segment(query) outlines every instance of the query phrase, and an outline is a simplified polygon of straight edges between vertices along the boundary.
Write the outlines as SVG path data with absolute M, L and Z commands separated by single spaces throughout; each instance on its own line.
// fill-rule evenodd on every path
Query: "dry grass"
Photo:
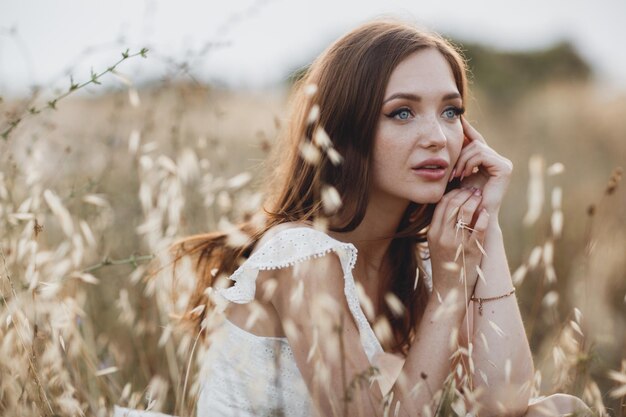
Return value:
M 151 281 L 144 280 L 148 255 L 159 254 L 179 236 L 225 227 L 259 208 L 260 196 L 256 190 L 267 148 L 271 147 L 285 110 L 285 92 L 246 94 L 215 90 L 204 86 L 172 85 L 140 90 L 138 102 L 124 91 L 97 98 L 68 100 L 56 110 L 22 122 L 7 141 L 0 142 L 0 292 L 0 414 L 9 416 L 105 415 L 115 404 L 192 415 L 199 384 L 195 377 L 202 352 L 195 335 L 182 332 L 177 325 L 193 287 L 192 274 L 180 273 L 174 282 L 166 273 Z M 516 172 L 500 218 L 537 369 L 533 393 L 569 392 L 582 397 L 601 414 L 624 415 L 626 323 L 626 220 L 625 191 L 613 173 L 615 188 L 606 187 L 615 166 L 623 165 L 626 145 L 626 96 L 607 98 L 590 86 L 554 86 L 526 97 L 512 109 L 490 108 L 489 99 L 476 92 L 477 105 L 470 116 L 493 147 L 515 162 Z M 447 384 L 447 391 L 431 394 L 442 399 L 439 415 L 461 415 L 471 394 Z M 331 211 L 339 204 L 332 188 L 324 191 L 325 203 Z M 353 393 L 370 373 L 347 381 Z M 5 115 L 19 107 L 20 102 L 0 103 Z M 530 175 L 526 168 L 533 161 Z

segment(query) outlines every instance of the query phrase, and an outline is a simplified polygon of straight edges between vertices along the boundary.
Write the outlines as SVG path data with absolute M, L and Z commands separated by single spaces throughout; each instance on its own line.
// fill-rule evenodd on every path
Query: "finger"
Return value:
M 485 144 L 487 143 L 485 139 L 483 137 L 469 122 L 465 117 L 461 116 L 462 127 L 463 127 L 465 135 L 472 141 L 477 141 L 481 142 Z
M 485 158 L 484 154 L 477 154 L 472 156 L 466 161 L 464 167 L 460 171 L 461 178 L 465 178 L 469 176 L 478 172 L 479 167 L 485 163 Z
M 460 172 L 461 177 L 467 177 L 471 175 L 476 172 L 478 168 L 482 165 L 488 171 L 489 175 L 493 175 L 500 171 L 500 162 L 497 156 L 493 155 L 489 153 L 482 152 L 474 155 L 469 158 L 465 163 L 464 168 Z
M 446 216 L 448 204 L 449 204 L 450 200 L 459 194 L 465 192 L 465 190 L 461 188 L 457 188 L 459 189 L 454 189 L 445 194 L 435 208 L 431 222 L 430 229 L 435 233 L 440 233 L 441 227 L 445 224 L 444 220 Z
M 479 204 L 482 199 L 481 193 L 479 189 L 476 189 L 470 197 L 462 206 L 459 213 L 457 219 L 465 224 L 470 225 L 472 219 L 477 208 L 478 208 Z
M 440 234 L 443 228 L 446 223 L 446 219 L 449 215 L 449 209 L 451 201 L 459 201 L 459 196 L 464 194 L 466 196 L 460 198 L 461 202 L 466 200 L 471 194 L 467 189 L 460 188 L 452 190 L 445 194 L 435 209 L 431 223 L 431 230 L 435 233 Z M 461 204 L 459 203 L 457 207 Z
M 445 227 L 448 231 L 451 224 L 456 224 L 457 218 L 462 206 L 466 201 L 472 197 L 474 190 L 470 189 L 461 189 L 461 192 L 451 198 L 446 207 L 445 217 L 443 221 L 442 227 Z
M 489 221 L 489 214 L 486 209 L 482 208 L 480 211 L 475 225 L 471 234 L 472 239 L 482 246 Z
M 462 176 L 467 164 L 467 161 L 471 158 L 480 153 L 484 150 L 479 146 L 473 146 L 466 149 L 459 157 L 455 165 L 455 177 L 460 177 Z
M 471 230 L 472 226 L 472 218 L 482 199 L 480 190 L 476 189 L 473 193 L 461 207 L 453 225 L 448 226 L 454 228 L 455 232 L 455 239 L 460 236 L 465 242 L 469 236 L 465 229 Z

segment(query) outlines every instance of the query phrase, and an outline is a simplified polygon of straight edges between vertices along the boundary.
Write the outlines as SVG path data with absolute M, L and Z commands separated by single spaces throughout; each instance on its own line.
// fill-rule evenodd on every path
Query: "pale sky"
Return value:
M 100 71 L 117 60 L 121 51 L 128 47 L 132 52 L 146 45 L 151 51 L 147 60 L 136 58 L 118 68 L 135 82 L 158 78 L 172 71 L 171 61 L 181 62 L 192 56 L 190 73 L 196 78 L 235 87 L 260 88 L 280 82 L 288 76 L 289 71 L 307 63 L 333 40 L 365 20 L 387 14 L 411 20 L 422 26 L 462 40 L 477 41 L 503 49 L 541 48 L 562 39 L 570 40 L 597 71 L 599 82 L 626 88 L 626 24 L 626 0 L 528 0 L 522 1 L 492 0 L 403 1 L 277 0 L 198 1 L 184 0 L 110 0 L 97 2 L 84 0 L 0 0 L 0 95 L 25 93 L 33 83 L 51 86 L 56 82 L 64 88 L 69 82 L 65 71 L 71 66 L 75 81 L 88 80 L 90 68 Z M 208 53 L 199 54 L 207 43 L 215 45 Z M 89 47 L 95 48 L 92 52 L 82 54 Z

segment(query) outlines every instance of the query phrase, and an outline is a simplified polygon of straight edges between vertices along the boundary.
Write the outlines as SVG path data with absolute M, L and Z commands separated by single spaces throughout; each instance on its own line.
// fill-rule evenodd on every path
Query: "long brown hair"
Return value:
M 418 30 L 409 24 L 387 20 L 378 20 L 360 26 L 336 41 L 313 62 L 301 79 L 296 82 L 291 102 L 291 114 L 280 145 L 275 148 L 270 164 L 272 172 L 266 183 L 263 222 L 244 221 L 237 227 L 249 237 L 245 244 L 229 245 L 227 233 L 212 233 L 190 237 L 175 246 L 176 257 L 191 255 L 195 258 L 198 276 L 197 288 L 189 304 L 190 309 L 209 302 L 204 289 L 212 285 L 215 276 L 232 274 L 242 260 L 249 256 L 256 243 L 269 228 L 285 222 L 314 221 L 327 215 L 320 193 L 323 187 L 331 186 L 336 189 L 343 203 L 331 216 L 334 232 L 353 231 L 363 220 L 368 202 L 371 177 L 370 167 L 374 138 L 386 87 L 392 72 L 399 63 L 413 53 L 428 48 L 436 48 L 449 63 L 460 95 L 465 99 L 467 88 L 465 63 L 457 49 L 439 35 Z M 378 300 L 372 300 L 389 321 L 394 338 L 390 348 L 394 351 L 406 352 L 413 338 L 415 328 L 422 316 L 429 293 L 422 278 L 414 288 L 421 261 L 417 245 L 426 241 L 427 228 L 431 221 L 435 205 L 410 203 L 392 240 L 386 259 L 391 274 L 380 283 Z M 394 316 L 383 299 L 388 292 L 393 293 L 403 304 L 407 312 L 399 317 Z M 198 326 L 206 314 L 206 308 L 202 313 L 190 316 Z M 343 159 L 339 164 L 334 153 L 338 152 Z M 306 155 L 307 148 L 316 158 Z M 324 143 L 325 131 L 330 141 Z

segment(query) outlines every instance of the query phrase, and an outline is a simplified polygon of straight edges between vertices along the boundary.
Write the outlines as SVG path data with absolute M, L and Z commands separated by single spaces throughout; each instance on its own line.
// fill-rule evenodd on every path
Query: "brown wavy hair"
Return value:
M 234 246 L 228 244 L 228 234 L 219 232 L 192 236 L 175 245 L 175 259 L 185 256 L 193 256 L 198 276 L 197 287 L 189 303 L 189 310 L 200 305 L 210 305 L 205 290 L 212 285 L 215 276 L 232 274 L 244 259 L 249 257 L 255 245 L 267 230 L 276 225 L 288 222 L 311 222 L 326 215 L 320 194 L 322 186 L 329 185 L 336 189 L 343 203 L 329 218 L 332 231 L 345 232 L 355 229 L 364 218 L 369 196 L 373 142 L 387 84 L 392 72 L 400 62 L 415 52 L 429 48 L 436 48 L 450 65 L 459 92 L 465 100 L 467 90 L 466 67 L 461 54 L 452 44 L 437 34 L 422 31 L 406 23 L 388 20 L 377 20 L 358 27 L 336 41 L 315 60 L 296 83 L 290 105 L 291 113 L 280 144 L 274 148 L 268 167 L 272 171 L 265 183 L 265 201 L 263 207 L 263 220 L 260 224 L 249 219 L 236 226 L 249 237 L 245 244 Z M 436 204 L 419 204 L 411 202 L 403 216 L 385 258 L 391 274 L 380 282 L 378 300 L 372 300 L 389 321 L 393 336 L 391 351 L 406 353 L 413 339 L 415 329 L 421 318 L 429 295 L 423 279 L 413 288 L 422 261 L 417 245 L 426 241 L 426 234 Z M 395 294 L 405 306 L 407 314 L 395 318 L 383 298 L 389 292 Z M 321 151 L 315 164 L 303 156 L 302 146 L 313 146 Z M 188 315 L 198 329 L 208 309 L 199 314 Z M 332 144 L 326 146 L 315 137 L 325 129 Z M 343 157 L 340 164 L 329 155 L 333 148 Z M 310 117 L 315 105 L 319 106 L 319 117 Z M 447 188 L 459 185 L 455 179 Z

